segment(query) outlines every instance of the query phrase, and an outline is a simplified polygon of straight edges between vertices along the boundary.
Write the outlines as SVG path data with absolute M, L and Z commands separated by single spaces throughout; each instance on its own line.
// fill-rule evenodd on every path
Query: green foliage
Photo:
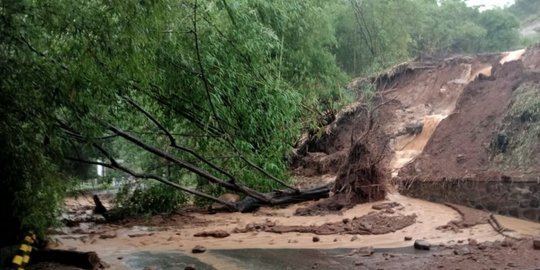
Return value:
M 481 13 L 480 20 L 480 24 L 486 29 L 487 33 L 485 42 L 483 44 L 484 50 L 489 51 L 502 51 L 515 48 L 519 41 L 519 32 L 515 30 L 519 29 L 519 23 L 516 17 L 506 10 L 497 9 L 493 10 L 488 10 Z
M 338 45 L 336 51 L 338 63 L 350 74 L 370 74 L 400 62 L 419 56 L 446 55 L 456 53 L 472 53 L 492 51 L 504 51 L 512 49 L 519 43 L 518 20 L 507 10 L 499 9 L 480 12 L 477 8 L 467 6 L 464 0 L 444 0 L 440 1 L 420 0 L 387 1 L 365 0 L 349 0 L 347 4 L 343 4 L 339 10 L 336 19 L 336 29 Z
M 509 9 L 509 10 L 521 19 L 526 19 L 531 17 L 536 18 L 540 16 L 540 2 L 536 0 L 516 0 L 514 4 Z
M 514 91 L 510 108 L 506 115 L 501 128 L 498 134 L 504 134 L 508 139 L 508 144 L 504 154 L 500 154 L 500 151 L 492 151 L 492 160 L 498 167 L 504 170 L 523 170 L 527 171 L 530 168 L 536 168 L 539 160 L 536 145 L 538 141 L 538 136 L 540 133 L 540 85 L 536 83 L 526 83 L 521 85 Z
M 137 187 L 131 193 L 126 185 L 117 196 L 117 200 L 125 211 L 129 214 L 153 214 L 170 213 L 186 202 L 186 195 L 162 184 L 150 184 L 146 187 Z
M 215 193 L 220 191 L 201 179 L 192 179 L 189 173 L 125 141 L 115 138 L 101 139 L 109 135 L 106 124 L 112 124 L 130 132 L 153 146 L 167 151 L 220 177 L 226 177 L 187 153 L 173 149 L 168 140 L 152 121 L 124 101 L 125 95 L 139 104 L 175 136 L 178 143 L 191 148 L 251 187 L 264 192 L 277 188 L 276 184 L 258 171 L 246 166 L 241 155 L 278 177 L 286 179 L 286 156 L 303 128 L 316 121 L 317 111 L 334 110 L 342 103 L 345 75 L 337 68 L 331 48 L 335 45 L 332 18 L 323 16 L 331 6 L 323 1 L 309 1 L 301 3 L 254 1 L 175 1 L 114 3 L 106 1 L 78 2 L 57 0 L 52 1 L 27 1 L 7 3 L 1 10 L 4 20 L 2 50 L 6 80 L 3 86 L 13 92 L 20 90 L 20 96 L 14 97 L 25 107 L 35 109 L 34 119 L 43 122 L 43 129 L 56 130 L 58 121 L 65 123 L 83 137 L 75 142 L 61 133 L 52 134 L 55 150 L 69 156 L 94 160 L 101 154 L 91 150 L 93 143 L 103 145 L 124 164 L 137 171 L 166 176 L 186 186 Z M 148 185 L 122 201 L 137 212 L 160 212 L 184 202 L 184 198 L 160 185 Z M 72 173 L 85 175 L 84 169 L 73 168 Z M 56 164 L 66 165 L 65 161 L 55 160 Z

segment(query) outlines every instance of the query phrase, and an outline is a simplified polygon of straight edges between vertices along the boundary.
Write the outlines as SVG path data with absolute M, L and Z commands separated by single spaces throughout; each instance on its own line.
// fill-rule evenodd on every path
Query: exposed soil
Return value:
M 436 228 L 442 230 L 449 230 L 458 231 L 464 228 L 469 228 L 477 225 L 484 224 L 488 224 L 490 217 L 489 213 L 482 211 L 454 204 L 447 203 L 446 205 L 451 208 L 457 211 L 460 215 L 459 219 L 453 220 L 444 225 Z

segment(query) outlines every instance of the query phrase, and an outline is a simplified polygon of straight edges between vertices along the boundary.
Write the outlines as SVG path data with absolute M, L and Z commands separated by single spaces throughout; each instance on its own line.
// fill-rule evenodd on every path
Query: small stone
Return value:
M 341 221 L 345 224 L 351 223 L 349 222 L 352 221 L 348 218 L 346 218 Z
M 460 244 L 464 242 L 463 240 L 458 240 L 457 243 L 461 243 Z
M 416 249 L 423 250 L 430 250 L 430 244 L 423 240 L 416 240 L 414 244 L 414 248 Z
M 151 236 L 155 234 L 153 233 L 135 233 L 131 234 L 129 234 L 127 235 L 131 238 L 142 237 Z
M 198 245 L 196 245 L 196 246 L 192 248 L 192 253 L 196 253 L 194 254 L 200 253 L 204 253 L 206 250 L 206 248 L 202 246 Z
M 357 240 L 358 240 L 358 236 L 354 235 L 356 236 L 351 237 L 350 241 L 353 242 Z
M 404 239 L 406 241 L 411 241 L 413 238 L 410 236 L 405 236 Z
M 332 241 L 334 242 L 338 242 L 338 239 L 336 238 Z
M 355 266 L 362 266 L 363 264 L 363 262 L 355 262 Z
M 372 206 L 372 209 L 379 210 L 384 210 L 393 208 L 401 206 L 399 203 L 393 202 L 386 202 L 382 203 L 376 204 Z
M 117 237 L 117 234 L 115 233 L 107 233 L 100 235 L 99 238 L 102 239 L 109 239 Z
M 509 267 L 513 267 L 511 268 L 517 267 L 517 265 L 513 263 L 508 263 L 507 266 Z
M 501 246 L 504 247 L 512 247 L 514 243 L 513 242 L 511 239 L 506 238 L 501 242 Z
M 312 239 L 313 242 L 319 242 L 320 240 L 321 239 L 317 236 L 314 236 Z
M 193 265 L 189 265 L 185 267 L 184 270 L 196 270 L 196 267 Z
M 481 244 L 477 246 L 479 250 L 483 250 L 487 249 L 487 246 L 483 244 Z
M 216 230 L 214 231 L 206 231 L 194 234 L 194 237 L 209 237 L 220 238 L 224 238 L 229 236 L 231 235 L 227 232 L 223 230 Z
M 468 239 L 469 245 L 475 246 L 479 244 L 478 243 L 476 240 L 472 239 Z
M 537 238 L 533 239 L 533 248 L 536 250 L 540 250 L 540 238 Z
M 467 255 L 471 254 L 471 253 L 470 249 L 466 247 L 463 247 L 461 248 L 456 249 L 452 252 L 456 255 Z
M 124 258 L 120 256 L 121 257 L 117 257 L 118 260 L 122 260 Z

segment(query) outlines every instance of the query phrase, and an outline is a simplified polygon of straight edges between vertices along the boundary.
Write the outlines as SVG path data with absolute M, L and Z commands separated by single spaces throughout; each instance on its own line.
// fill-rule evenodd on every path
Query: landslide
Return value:
M 494 64 L 490 77 L 476 79 L 465 87 L 457 102 L 454 111 L 440 123 L 421 154 L 400 172 L 400 178 L 412 179 L 475 178 L 492 177 L 496 175 L 516 176 L 531 175 L 538 175 L 540 159 L 540 73 L 538 69 L 540 61 L 540 46 L 530 47 L 519 59 L 501 64 Z
M 296 175 L 312 177 L 326 175 L 337 176 L 337 184 L 345 177 L 351 178 L 351 168 L 360 166 L 355 163 L 382 159 L 377 164 L 379 179 L 376 184 L 384 183 L 389 172 L 393 178 L 406 179 L 437 179 L 498 174 L 503 171 L 510 175 L 539 175 L 537 165 L 540 161 L 540 101 L 539 90 L 540 46 L 536 45 L 524 50 L 504 53 L 467 56 L 457 56 L 444 59 L 430 59 L 400 64 L 376 76 L 354 80 L 350 85 L 350 89 L 361 92 L 366 83 L 376 89 L 375 98 L 370 101 L 361 98 L 338 114 L 335 121 L 326 128 L 321 136 L 307 136 L 299 143 L 292 164 L 292 172 Z M 358 152 L 358 144 L 364 145 L 369 156 L 358 159 L 350 156 Z

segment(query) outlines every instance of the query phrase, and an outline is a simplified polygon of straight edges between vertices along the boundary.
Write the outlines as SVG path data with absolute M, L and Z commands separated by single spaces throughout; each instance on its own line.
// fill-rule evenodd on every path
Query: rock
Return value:
M 355 250 L 354 253 L 364 257 L 367 257 L 373 255 L 374 251 L 374 248 L 372 246 L 369 246 L 361 248 Z
M 336 238 L 332 241 L 334 242 L 338 242 L 338 239 Z
M 514 243 L 511 239 L 507 238 L 506 238 L 501 242 L 501 246 L 504 247 L 511 247 L 515 244 Z
M 417 135 L 421 133 L 423 129 L 423 122 L 419 122 L 415 123 L 412 123 L 408 124 L 405 128 L 405 132 L 410 135 Z
M 414 248 L 420 250 L 430 250 L 430 244 L 427 242 L 423 240 L 416 240 L 414 244 Z
M 453 251 L 454 254 L 457 255 L 467 255 L 471 254 L 471 253 L 470 249 L 466 247 L 461 247 L 463 248 L 458 248 Z
M 142 270 L 158 270 L 158 267 L 156 266 L 147 266 Z
M 185 267 L 184 270 L 196 270 L 196 267 L 193 265 L 189 265 Z
M 540 250 L 540 237 L 538 238 L 533 239 L 533 248 L 536 250 Z
M 469 245 L 474 246 L 478 245 L 478 242 L 476 240 L 472 239 L 468 239 Z
M 314 236 L 312 239 L 313 242 L 319 242 L 320 240 L 321 239 L 317 236 Z
M 406 241 L 411 241 L 413 238 L 410 236 L 405 236 L 404 239 Z
M 511 268 L 517 267 L 517 265 L 513 263 L 508 263 L 507 266 L 509 267 L 513 267 Z
M 155 234 L 153 233 L 136 233 L 132 234 L 128 234 L 129 237 L 132 238 L 140 237 L 151 236 Z
M 229 236 L 231 235 L 227 232 L 223 230 L 216 230 L 214 231 L 206 231 L 194 234 L 194 237 L 209 237 L 220 238 L 224 238 Z
M 362 266 L 363 264 L 363 262 L 358 262 L 358 261 L 354 263 L 356 267 L 357 266 Z
M 348 224 L 351 220 L 348 218 L 346 218 L 341 221 L 345 224 Z
M 102 234 L 98 237 L 101 239 L 109 239 L 117 237 L 117 234 L 113 232 L 114 233 L 108 233 Z
M 394 208 L 402 205 L 398 204 L 400 203 L 392 202 L 382 202 L 384 203 L 379 203 L 372 206 L 372 209 L 379 210 L 384 210 Z
M 350 241 L 352 242 L 358 240 L 358 235 L 357 237 L 356 235 L 352 237 Z
M 202 246 L 198 245 L 196 245 L 196 246 L 192 248 L 192 253 L 196 254 L 199 253 L 204 253 L 206 250 L 206 248 Z

